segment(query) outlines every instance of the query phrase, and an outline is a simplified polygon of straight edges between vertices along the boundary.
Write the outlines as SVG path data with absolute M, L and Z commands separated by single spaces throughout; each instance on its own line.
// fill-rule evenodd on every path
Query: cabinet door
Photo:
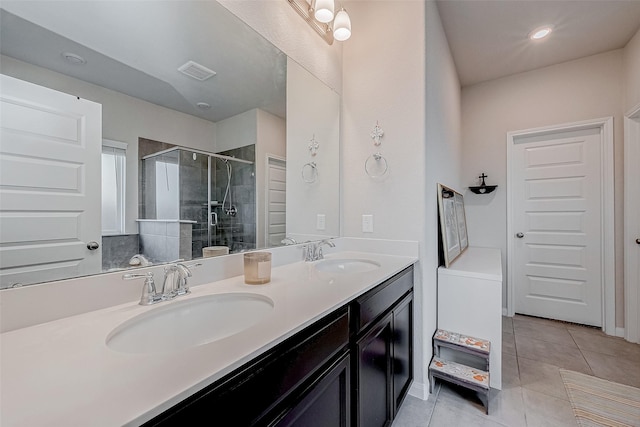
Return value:
M 413 378 L 413 294 L 409 294 L 393 311 L 393 381 L 394 385 L 393 389 L 394 399 L 394 416 L 407 393 Z
M 302 393 L 302 399 L 298 402 L 278 421 L 274 425 L 280 427 L 348 427 L 350 423 L 350 360 L 348 354 L 332 365 Z
M 393 382 L 391 371 L 393 330 L 392 326 L 392 313 L 382 319 L 364 336 L 356 343 L 357 353 L 357 416 L 356 425 L 362 427 L 380 427 L 390 425 L 393 415 L 391 398 Z

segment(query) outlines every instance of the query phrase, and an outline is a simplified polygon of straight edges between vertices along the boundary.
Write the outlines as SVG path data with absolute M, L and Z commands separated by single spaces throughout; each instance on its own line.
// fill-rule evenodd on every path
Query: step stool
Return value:
M 434 356 L 429 367 L 430 392 L 433 392 L 435 377 L 472 390 L 477 392 L 486 409 L 486 413 L 489 414 L 489 394 L 490 390 L 489 379 L 490 342 L 486 340 L 440 329 L 433 336 Z M 463 353 L 470 354 L 484 360 L 486 371 L 440 358 L 440 347 L 449 348 Z

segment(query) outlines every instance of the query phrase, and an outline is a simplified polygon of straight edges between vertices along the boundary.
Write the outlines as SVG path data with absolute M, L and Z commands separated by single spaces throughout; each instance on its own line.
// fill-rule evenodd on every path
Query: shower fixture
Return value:
M 222 204 L 222 208 L 225 213 L 229 216 L 235 217 L 237 214 L 237 210 L 236 206 L 232 204 L 232 196 L 230 187 L 232 176 L 232 166 L 227 159 L 222 159 L 226 165 L 227 173 L 227 184 Z M 227 196 L 229 198 L 228 209 L 226 206 Z

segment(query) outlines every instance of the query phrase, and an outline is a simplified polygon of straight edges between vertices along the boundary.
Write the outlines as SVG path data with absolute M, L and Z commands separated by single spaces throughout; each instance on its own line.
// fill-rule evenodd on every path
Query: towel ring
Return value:
M 388 164 L 386 159 L 378 152 L 368 157 L 365 163 L 365 170 L 368 176 L 372 178 L 378 178 L 383 176 L 387 173 L 388 169 Z
M 318 174 L 317 166 L 315 162 L 309 162 L 311 163 L 306 163 L 302 168 L 302 177 L 304 182 L 307 183 L 313 183 L 317 180 Z

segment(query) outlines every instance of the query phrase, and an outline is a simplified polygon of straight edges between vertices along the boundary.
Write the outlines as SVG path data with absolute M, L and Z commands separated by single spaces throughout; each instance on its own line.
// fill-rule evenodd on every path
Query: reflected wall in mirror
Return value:
M 279 245 L 291 228 L 301 238 L 339 235 L 338 181 L 339 139 L 337 132 L 324 134 L 322 129 L 339 127 L 339 97 L 215 1 L 151 2 L 4 1 L 0 9 L 0 73 L 62 94 L 94 111 L 95 119 L 87 119 L 84 112 L 73 113 L 78 120 L 64 124 L 76 134 L 48 134 L 33 124 L 42 122 L 42 111 L 69 118 L 70 112 L 60 107 L 30 110 L 31 118 L 25 118 L 24 90 L 18 88 L 10 103 L 3 84 L 3 112 L 11 102 L 17 123 L 2 123 L 0 194 L 0 288 L 67 278 L 171 260 L 168 245 L 162 257 L 149 251 L 149 240 L 144 244 L 140 227 L 148 212 L 141 184 L 143 156 L 175 146 L 181 165 L 165 161 L 165 182 L 190 161 L 214 158 L 213 164 L 189 176 L 206 184 L 206 199 L 197 201 L 191 196 L 203 190 L 190 180 L 177 196 L 179 206 L 164 212 L 164 225 L 152 224 L 152 240 L 163 231 L 178 244 L 178 257 L 202 257 L 203 248 L 223 246 L 231 252 Z M 308 137 L 315 132 L 323 140 L 318 163 L 328 178 L 312 187 L 299 187 L 301 164 L 308 162 L 308 152 L 290 148 L 308 146 Z M 120 203 L 116 191 L 108 208 L 100 210 L 100 167 L 109 168 L 109 195 L 114 186 L 122 186 Z M 91 147 L 91 163 L 69 158 L 66 148 L 74 143 Z M 124 153 L 119 160 L 110 147 L 107 162 L 100 162 L 101 145 L 107 139 Z M 63 200 L 74 192 L 92 197 L 85 208 Z M 288 82 L 287 62 L 309 78 Z M 244 150 L 252 152 L 251 168 L 235 167 Z M 193 78 L 178 71 L 178 67 L 191 61 L 204 65 L 204 69 L 190 63 Z M 144 151 L 145 141 L 162 142 L 161 150 Z M 287 107 L 291 95 L 302 101 L 306 106 Z M 316 220 L 320 212 L 326 219 L 323 231 Z M 233 203 L 225 202 L 226 182 L 231 182 L 228 197 Z M 10 204 L 27 194 L 32 201 Z M 323 208 L 308 204 L 309 193 Z M 338 100 L 327 104 L 320 92 Z M 62 256 L 59 247 L 72 248 L 71 253 Z M 214 155 L 236 157 L 226 163 Z M 33 141 L 38 140 L 47 150 L 39 150 Z M 321 117 L 331 117 L 329 126 L 322 123 Z M 212 77 L 202 76 L 209 69 L 216 72 Z M 102 222 L 101 214 L 114 216 Z M 91 222 L 90 231 L 79 230 Z M 187 233 L 192 243 L 184 247 Z M 53 208 L 47 205 L 48 200 L 59 206 Z M 228 181 L 228 164 L 233 178 Z M 300 130 L 300 139 L 291 128 Z M 329 195 L 324 203 L 319 195 Z M 211 184 L 216 177 L 222 184 Z
M 287 233 L 299 241 L 314 240 L 339 235 L 339 153 L 340 97 L 292 60 L 289 60 L 287 70 L 287 117 L 289 121 L 287 128 L 287 157 L 288 161 L 286 198 L 287 204 Z M 304 86 L 304 91 L 296 90 Z

